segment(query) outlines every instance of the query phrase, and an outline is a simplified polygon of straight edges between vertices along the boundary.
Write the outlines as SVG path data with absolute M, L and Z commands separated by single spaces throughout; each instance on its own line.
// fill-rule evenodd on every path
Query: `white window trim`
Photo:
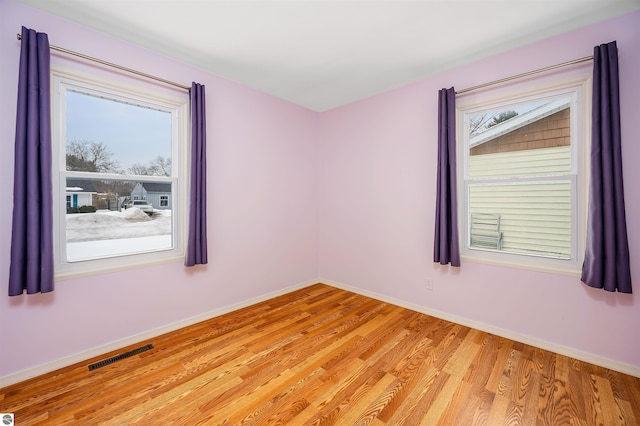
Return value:
M 460 254 L 462 261 L 517 268 L 580 277 L 585 247 L 589 176 L 589 156 L 591 141 L 591 73 L 568 79 L 491 97 L 476 96 L 472 98 L 457 100 L 456 107 L 458 220 Z M 573 240 L 572 247 L 572 258 L 568 260 L 548 258 L 540 256 L 524 255 L 492 251 L 469 249 L 467 245 L 469 231 L 468 214 L 468 204 L 466 188 L 467 180 L 465 174 L 468 169 L 467 160 L 468 140 L 465 136 L 466 128 L 464 121 L 466 113 L 516 103 L 527 102 L 543 95 L 553 95 L 570 92 L 574 90 L 578 92 L 578 107 L 582 116 L 581 125 L 578 126 L 572 115 L 571 126 L 572 142 L 572 169 L 577 167 L 575 195 L 572 208 L 575 213 L 572 229 Z M 578 114 L 577 110 L 571 114 Z
M 104 79 L 52 67 L 52 134 L 53 162 L 52 166 L 53 200 L 55 280 L 60 280 L 172 262 L 184 261 L 186 238 L 187 217 L 188 167 L 190 142 L 189 109 L 188 96 L 179 97 L 174 95 L 168 90 L 139 89 L 137 85 L 130 83 Z M 66 262 L 66 199 L 64 195 L 66 191 L 66 141 L 62 138 L 65 124 L 63 87 L 75 87 L 90 93 L 102 91 L 117 96 L 124 96 L 142 105 L 159 105 L 172 112 L 172 180 L 174 189 L 172 214 L 173 248 L 155 251 L 73 262 Z M 147 176 L 114 175 L 99 173 L 73 172 L 74 177 L 131 179 L 137 181 L 157 181 L 159 177 Z

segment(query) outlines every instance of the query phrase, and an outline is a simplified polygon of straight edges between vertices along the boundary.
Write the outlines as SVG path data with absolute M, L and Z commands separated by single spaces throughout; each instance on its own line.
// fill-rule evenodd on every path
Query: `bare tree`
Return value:
M 504 121 L 506 121 L 518 115 L 518 112 L 511 110 L 506 110 L 500 112 L 479 114 L 470 118 L 469 122 L 470 136 L 474 136 L 481 133 L 490 128 Z
M 99 142 L 84 140 L 75 140 L 67 143 L 66 156 L 66 169 L 69 171 L 86 171 L 90 172 L 119 173 L 119 165 L 117 161 L 113 159 L 113 153 L 111 153 L 103 142 Z
M 492 121 L 487 124 L 488 128 L 492 127 L 500 123 L 508 120 L 518 115 L 518 112 L 517 112 L 513 110 L 508 110 L 498 113 L 500 114 L 495 115 L 492 117 Z
M 147 165 L 140 163 L 133 163 L 128 169 L 128 173 L 134 175 L 150 175 L 149 167 Z
M 491 116 L 487 113 L 483 114 L 479 114 L 474 116 L 470 118 L 469 122 L 470 132 L 470 136 L 473 136 L 482 132 L 487 129 L 487 123 L 491 120 Z
M 171 176 L 171 158 L 166 158 L 161 156 L 157 156 L 154 160 L 151 161 L 147 164 L 140 163 L 136 163 L 129 167 L 128 171 L 130 174 L 139 175 L 162 176 Z
M 171 176 L 171 158 L 165 158 L 161 156 L 157 156 L 151 163 L 151 167 L 154 171 L 153 175 L 160 176 L 164 176 L 168 177 Z

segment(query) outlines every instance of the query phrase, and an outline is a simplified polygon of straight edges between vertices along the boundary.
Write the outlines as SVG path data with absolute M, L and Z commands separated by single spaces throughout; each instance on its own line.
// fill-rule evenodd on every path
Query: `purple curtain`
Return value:
M 53 242 L 52 150 L 51 141 L 50 95 L 50 52 L 47 34 L 41 33 L 22 27 L 16 123 L 13 211 L 13 217 L 9 282 L 9 296 L 22 295 L 25 290 L 28 294 L 54 291 Z
M 206 122 L 205 99 L 205 86 L 194 82 L 190 91 L 192 136 L 190 190 L 189 195 L 189 224 L 185 263 L 186 266 L 193 266 L 197 264 L 204 264 L 208 263 L 207 244 L 206 199 Z
M 614 42 L 594 47 L 592 122 L 591 173 L 587 230 L 587 244 L 581 279 L 587 285 L 609 291 L 631 293 L 630 259 L 627 235 L 623 184 L 621 140 L 617 44 Z
M 439 94 L 438 132 L 437 194 L 436 199 L 436 214 L 434 248 L 434 261 L 444 265 L 449 263 L 453 266 L 460 266 L 459 243 L 457 217 L 456 140 L 455 109 L 455 91 L 453 87 L 449 89 L 440 89 Z

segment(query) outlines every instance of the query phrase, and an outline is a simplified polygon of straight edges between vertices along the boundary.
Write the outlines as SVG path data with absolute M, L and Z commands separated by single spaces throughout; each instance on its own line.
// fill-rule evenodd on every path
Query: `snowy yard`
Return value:
M 172 247 L 171 231 L 172 221 L 170 210 L 156 210 L 151 217 L 137 208 L 131 208 L 120 212 L 104 210 L 100 210 L 95 213 L 79 214 L 66 214 L 67 226 L 67 260 L 75 261 L 108 256 L 114 256 L 145 251 L 168 249 Z

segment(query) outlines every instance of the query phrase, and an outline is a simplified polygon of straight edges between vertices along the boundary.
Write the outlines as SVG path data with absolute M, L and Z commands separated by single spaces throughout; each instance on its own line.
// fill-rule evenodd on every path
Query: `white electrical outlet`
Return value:
M 433 280 L 429 278 L 429 279 L 426 280 L 425 286 L 426 290 L 433 290 Z

